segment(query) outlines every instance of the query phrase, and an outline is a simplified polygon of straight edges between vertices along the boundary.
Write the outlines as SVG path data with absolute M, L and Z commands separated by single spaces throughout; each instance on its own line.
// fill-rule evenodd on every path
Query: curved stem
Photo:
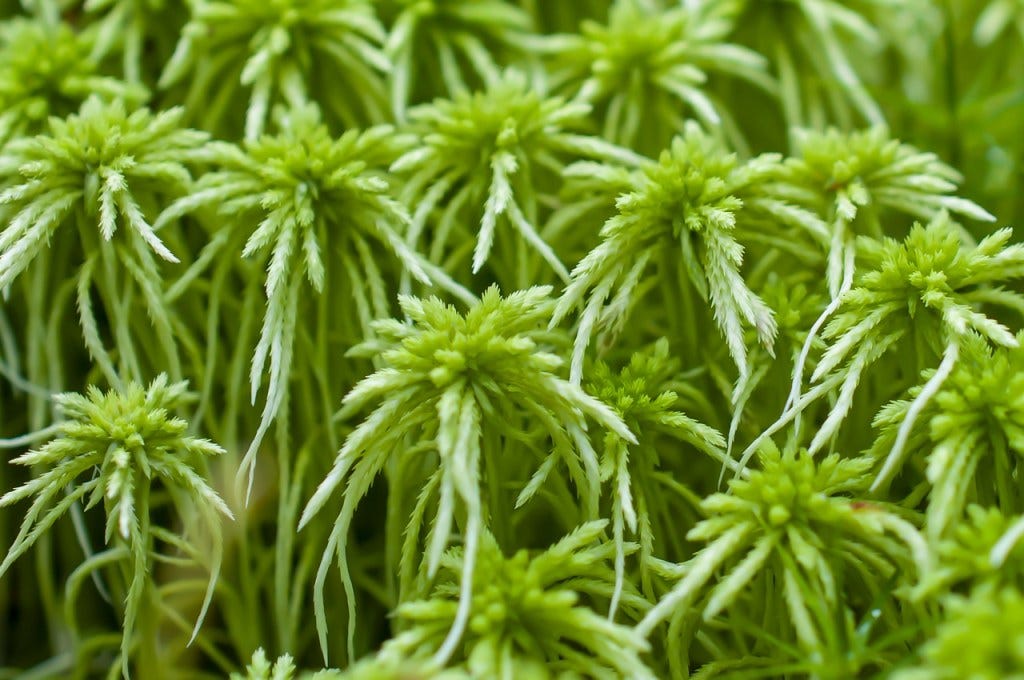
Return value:
M 883 466 L 869 489 L 873 494 L 888 483 L 896 472 L 904 457 L 904 450 L 913 428 L 920 414 L 938 392 L 955 367 L 959 354 L 959 344 L 952 340 L 947 346 L 943 359 L 935 373 L 926 383 L 911 404 L 898 430 L 896 438 Z

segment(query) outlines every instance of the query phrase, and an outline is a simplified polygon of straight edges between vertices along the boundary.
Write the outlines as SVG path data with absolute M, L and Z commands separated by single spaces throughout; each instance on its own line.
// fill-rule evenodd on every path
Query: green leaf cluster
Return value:
M 1005 0 L 0 0 L 0 450 L 10 453 L 0 463 L 0 678 L 470 679 L 767 678 L 812 680 L 1024 677 L 1019 639 L 1024 550 L 1024 249 L 1012 228 L 1024 215 L 1024 3 Z

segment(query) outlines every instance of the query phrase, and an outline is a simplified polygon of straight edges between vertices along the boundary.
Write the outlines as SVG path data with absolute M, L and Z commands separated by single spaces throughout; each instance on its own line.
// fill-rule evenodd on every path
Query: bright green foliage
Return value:
M 961 588 L 966 585 L 972 588 L 981 584 L 1020 584 L 1024 575 L 1024 545 L 1017 542 L 998 564 L 993 562 L 993 552 L 1012 528 L 1014 518 L 1006 516 L 996 507 L 985 508 L 976 504 L 967 505 L 964 519 L 954 527 L 947 537 L 942 538 L 933 549 L 936 556 L 936 568 L 915 588 L 915 597 L 922 598 L 945 594 L 954 588 Z
M 827 227 L 823 234 L 808 230 L 827 253 L 826 278 L 831 301 L 811 328 L 796 364 L 788 407 L 798 398 L 806 361 L 818 331 L 839 306 L 854 282 L 857 235 L 882 238 L 888 231 L 883 226 L 895 212 L 930 220 L 944 210 L 983 221 L 991 221 L 995 218 L 972 202 L 949 194 L 962 178 L 954 169 L 940 162 L 934 154 L 921 152 L 890 137 L 883 127 L 878 126 L 868 130 L 847 134 L 835 129 L 824 132 L 798 131 L 794 137 L 799 156 L 787 160 L 787 181 L 807 205 L 825 220 Z
M 89 292 L 95 284 L 118 341 L 120 368 L 130 376 L 141 376 L 141 360 L 129 329 L 140 322 L 125 303 L 136 293 L 144 300 L 172 378 L 181 374 L 168 308 L 160 293 L 161 281 L 157 258 L 173 263 L 179 260 L 149 222 L 160 204 L 189 191 L 191 178 L 188 166 L 197 161 L 207 134 L 179 126 L 184 112 L 178 108 L 152 114 L 148 109 L 128 110 L 120 100 L 107 104 L 93 96 L 82 105 L 81 112 L 63 119 L 50 118 L 48 133 L 11 141 L 0 152 L 0 173 L 6 178 L 0 198 L 0 217 L 9 224 L 0 237 L 0 290 L 9 288 L 31 267 L 45 276 L 51 265 L 64 267 L 61 277 L 78 268 L 75 287 L 84 343 L 112 385 L 119 382 L 113 360 L 103 345 Z M 44 279 L 25 283 L 27 299 L 54 294 L 59 281 Z M 52 242 L 75 239 L 57 232 L 77 230 L 77 246 L 57 250 L 66 260 L 53 262 Z
M 134 103 L 141 103 L 145 96 L 145 90 L 101 73 L 96 63 L 90 57 L 91 41 L 63 23 L 53 24 L 37 19 L 16 18 L 0 24 L 0 141 L 44 132 L 48 116 L 64 116 L 75 113 L 87 98 L 94 96 L 107 100 L 121 99 Z
M 472 676 L 457 668 L 438 669 L 428 661 L 407 661 L 381 655 L 379 657 L 364 659 L 352 665 L 342 673 L 334 675 L 323 672 L 311 676 L 310 680 L 380 680 L 471 680 Z
M 655 10 L 640 0 L 618 0 L 612 3 L 606 25 L 590 19 L 581 23 L 580 33 L 558 39 L 552 77 L 555 88 L 571 92 L 580 101 L 594 104 L 603 119 L 602 137 L 649 154 L 659 151 L 678 133 L 682 132 L 689 113 L 710 130 L 724 130 L 736 144 L 742 137 L 728 112 L 706 88 L 710 73 L 734 76 L 770 91 L 775 87 L 766 72 L 766 61 L 762 55 L 727 41 L 733 25 L 716 11 L 713 3 L 677 3 L 675 7 Z
M 191 17 L 159 82 L 163 88 L 185 83 L 184 104 L 205 129 L 237 130 L 232 99 L 249 94 L 244 119 L 244 137 L 252 141 L 263 132 L 269 114 L 277 102 L 297 107 L 311 100 L 319 104 L 332 122 L 350 127 L 384 121 L 387 109 L 385 87 L 381 74 L 391 67 L 381 48 L 386 35 L 368 0 L 195 0 L 191 7 Z
M 282 654 L 272 663 L 267 660 L 266 653 L 261 646 L 253 654 L 252 662 L 247 666 L 245 675 L 233 672 L 230 676 L 230 680 L 346 680 L 365 677 L 359 675 L 354 669 L 348 673 L 332 670 L 313 673 L 297 673 L 295 662 L 290 654 Z M 366 676 L 366 680 L 389 680 L 387 675 L 382 674 L 378 676 L 372 675 Z
M 695 456 L 706 455 L 720 465 L 731 467 L 733 462 L 724 455 L 725 438 L 718 431 L 690 417 L 678 409 L 682 398 L 673 388 L 685 389 L 686 385 L 677 381 L 679 361 L 670 357 L 668 341 L 661 339 L 650 351 L 634 354 L 627 365 L 617 374 L 604 362 L 595 365 L 589 375 L 587 391 L 616 411 L 638 441 L 634 446 L 614 432 L 607 433 L 600 454 L 601 481 L 610 486 L 612 523 L 616 550 L 616 572 L 621 586 L 625 553 L 625 528 L 638 537 L 639 559 L 645 593 L 650 593 L 650 580 L 647 568 L 655 554 L 665 557 L 668 547 L 678 554 L 682 517 L 693 513 L 692 504 L 696 494 L 681 483 Z M 688 444 L 690 450 L 675 450 L 676 442 Z M 662 461 L 662 450 L 670 451 L 673 459 Z M 670 546 L 654 546 L 658 536 Z
M 828 650 L 837 640 L 834 628 L 838 606 L 856 590 L 871 592 L 896 574 L 904 576 L 928 563 L 927 549 L 912 524 L 880 505 L 853 502 L 846 494 L 864 492 L 873 462 L 868 458 L 843 459 L 835 453 L 817 462 L 804 450 L 781 452 L 769 442 L 762 450 L 760 469 L 730 482 L 730 492 L 710 495 L 701 504 L 707 517 L 688 533 L 688 540 L 708 542 L 687 564 L 681 581 L 651 610 L 637 628 L 648 636 L 661 621 L 673 619 L 669 640 L 670 663 L 684 646 L 677 635 L 690 607 L 698 603 L 704 622 L 712 620 L 743 597 L 745 591 L 766 592 L 767 604 L 748 603 L 740 606 L 771 606 L 772 601 L 789 616 L 772 624 L 791 625 L 800 648 L 826 659 L 845 650 Z M 771 579 L 766 591 L 755 583 L 761 578 Z
M 1010 230 L 1024 218 L 1024 4 L 1019 0 L 0 0 L 0 447 L 16 465 L 0 463 L 0 578 L 0 680 L 131 676 L 155 680 L 466 680 L 470 678 L 815 680 L 1020 677 L 1015 617 L 1024 583 L 1023 409 L 1024 247 Z
M 1014 588 L 994 588 L 984 587 L 976 590 L 968 596 L 953 596 L 948 599 L 946 619 L 939 626 L 935 634 L 921 649 L 922 659 L 912 667 L 900 670 L 891 676 L 896 680 L 959 680 L 967 677 L 973 680 L 1019 680 L 1024 677 L 1024 642 L 1021 638 L 1021 632 L 1024 628 L 1024 597 Z
M 152 193 L 157 191 L 164 196 L 186 191 L 191 178 L 184 164 L 195 160 L 198 147 L 206 140 L 206 134 L 178 128 L 183 111 L 175 109 L 155 115 L 143 108 L 130 113 L 122 103 L 106 104 L 92 97 L 82 107 L 81 112 L 64 120 L 51 119 L 49 133 L 9 143 L 0 156 L 0 167 L 9 178 L 0 200 L 10 224 L 0 240 L 0 288 L 6 288 L 44 248 L 57 229 L 68 222 L 94 226 L 104 241 L 110 242 L 120 227 L 134 254 L 152 252 L 168 262 L 179 262 L 146 220 L 144 208 L 153 204 Z
M 219 514 L 231 519 L 232 513 L 197 468 L 202 458 L 223 454 L 223 449 L 212 442 L 187 435 L 187 422 L 170 414 L 189 401 L 186 382 L 169 384 L 163 373 L 147 387 L 131 382 L 123 390 L 103 392 L 93 386 L 85 396 L 70 393 L 57 396 L 57 404 L 66 420 L 58 425 L 58 438 L 11 461 L 21 465 L 45 467 L 46 471 L 0 498 L 0 507 L 34 498 L 19 531 L 0 568 L 0 576 L 73 506 L 84 499 L 86 511 L 102 501 L 106 512 L 105 543 L 126 548 L 120 558 L 131 564 L 124 572 L 128 579 L 123 615 L 122 663 L 126 677 L 133 632 L 149 589 L 155 540 L 166 542 L 172 547 L 193 553 L 188 539 L 151 524 L 155 481 L 177 492 L 168 497 L 182 518 L 196 517 L 210 535 L 212 551 L 208 558 L 211 576 L 193 638 L 204 618 L 221 565 L 223 546 Z
M 352 517 L 370 486 L 385 467 L 411 455 L 436 454 L 436 472 L 430 472 L 427 491 L 438 503 L 425 559 L 430 573 L 436 573 L 445 547 L 450 543 L 457 507 L 465 522 L 466 566 L 463 577 L 463 606 L 446 651 L 466 626 L 476 554 L 485 517 L 481 488 L 488 483 L 482 472 L 500 463 L 487 460 L 501 450 L 482 446 L 489 433 L 514 438 L 525 429 L 539 428 L 542 437 L 549 440 L 550 451 L 539 460 L 539 468 L 519 495 L 517 506 L 532 497 L 560 462 L 566 467 L 585 506 L 596 512 L 598 462 L 587 429 L 587 416 L 631 443 L 637 441 L 609 408 L 556 374 L 563 360 L 541 345 L 554 303 L 548 287 L 536 287 L 504 297 L 493 287 L 463 315 L 437 298 L 400 298 L 402 309 L 411 322 L 379 321 L 373 325 L 377 337 L 355 351 L 371 353 L 385 362 L 377 372 L 364 379 L 345 397 L 343 415 L 354 414 L 375 403 L 373 410 L 348 436 L 330 473 L 307 504 L 300 525 L 311 521 L 341 484 L 345 484 L 344 500 L 317 576 L 320 590 L 334 554 L 344 556 Z M 423 512 L 411 519 L 407 532 L 417 553 Z M 326 652 L 326 625 L 321 601 L 316 612 L 322 645 Z M 354 596 L 342 556 L 341 563 L 351 609 Z M 415 560 L 413 555 L 403 554 L 403 561 Z
M 712 364 L 710 369 L 721 392 L 732 394 L 734 404 L 728 435 L 728 449 L 730 456 L 736 442 L 756 436 L 772 418 L 764 420 L 758 414 L 773 413 L 778 406 L 766 411 L 765 406 L 779 402 L 783 398 L 792 398 L 793 388 L 791 383 L 789 395 L 780 390 L 787 380 L 798 374 L 814 346 L 814 337 L 821 322 L 823 308 L 827 310 L 828 290 L 822 286 L 820 274 L 808 272 L 799 276 L 783 275 L 773 272 L 768 274 L 759 289 L 759 294 L 775 315 L 778 331 L 771 353 L 756 343 L 756 335 L 752 329 L 746 330 L 746 343 L 751 349 L 749 357 L 750 369 L 746 377 L 733 385 L 732 375 L 723 366 Z M 771 266 L 771 259 L 764 264 Z
M 150 84 L 159 74 L 159 69 L 171 55 L 176 42 L 173 38 L 186 21 L 188 1 L 183 3 L 172 0 L 85 0 L 81 5 L 89 24 L 89 30 L 95 34 L 95 43 L 92 54 L 94 58 L 101 59 L 113 54 L 120 54 L 124 79 L 134 83 L 143 82 Z
M 231 680 L 294 680 L 296 669 L 291 655 L 283 655 L 272 663 L 267 658 L 264 651 L 261 647 L 254 654 L 251 662 L 246 668 L 246 674 L 231 674 Z
M 492 535 L 483 533 L 474 570 L 484 577 L 473 590 L 468 627 L 457 647 L 452 663 L 465 668 L 473 678 L 524 678 L 530 680 L 566 677 L 599 678 L 626 677 L 642 680 L 656 678 L 639 657 L 648 644 L 630 627 L 614 623 L 583 604 L 586 599 L 606 600 L 614 587 L 614 574 L 608 563 L 614 547 L 600 540 L 606 522 L 592 522 L 583 525 L 541 553 L 532 555 L 524 549 L 507 558 Z M 427 657 L 441 646 L 447 633 L 459 616 L 462 576 L 469 568 L 463 548 L 454 548 L 442 557 L 439 579 L 430 598 L 404 603 L 395 612 L 405 629 L 384 646 L 383 655 Z M 647 603 L 634 595 L 624 602 L 636 611 Z
M 493 269 L 517 274 L 509 283 L 522 287 L 538 276 L 527 257 L 527 250 L 533 251 L 565 281 L 569 271 L 538 232 L 543 206 L 542 189 L 556 179 L 568 162 L 582 158 L 611 158 L 633 160 L 637 156 L 594 137 L 578 134 L 586 126 L 587 106 L 541 96 L 522 73 L 510 70 L 481 93 L 457 93 L 452 100 L 439 100 L 409 111 L 411 127 L 419 135 L 418 143 L 393 165 L 393 170 L 409 177 L 404 200 L 415 212 L 409 236 L 414 242 L 420 239 L 428 223 L 432 224 L 431 255 L 434 261 L 447 254 L 454 236 L 464 243 L 467 236 L 454 230 L 466 223 L 480 224 L 472 259 L 472 273 L 479 273 L 497 245 L 500 266 Z M 431 214 L 443 205 L 435 221 Z
M 494 86 L 500 80 L 502 67 L 530 50 L 530 17 L 521 9 L 501 0 L 393 0 L 397 12 L 387 38 L 385 51 L 392 63 L 390 74 L 391 102 L 396 119 L 403 119 L 409 103 L 421 103 L 441 94 L 453 97 L 480 87 Z
M 655 264 L 663 268 L 666 285 L 674 288 L 685 280 L 711 305 L 716 321 L 741 376 L 748 370 L 743 333 L 745 324 L 756 329 L 759 342 L 771 348 L 777 328 L 773 313 L 745 283 L 740 270 L 745 250 L 733 233 L 744 224 L 774 213 L 790 213 L 779 199 L 745 202 L 745 197 L 758 198 L 759 184 L 773 177 L 778 168 L 779 156 L 765 155 L 743 163 L 692 122 L 684 135 L 673 140 L 671 148 L 633 173 L 602 172 L 589 163 L 576 166 L 569 172 L 595 174 L 620 196 L 616 201 L 616 213 L 601 229 L 602 242 L 577 265 L 555 313 L 556 323 L 583 302 L 573 359 L 573 380 L 581 379 L 584 353 L 595 329 L 621 326 L 635 302 L 634 296 Z
M 933 351 L 939 352 L 949 338 L 962 339 L 971 329 L 997 345 L 1016 347 L 1018 341 L 1003 325 L 973 309 L 977 303 L 987 301 L 986 292 L 1024 274 L 1024 246 L 1008 245 L 1010 229 L 998 230 L 973 247 L 963 243 L 951 221 L 940 217 L 926 225 L 916 224 L 903 242 L 888 238 L 881 240 L 861 239 L 858 244 L 858 257 L 864 267 L 854 287 L 846 296 L 836 316 L 825 328 L 824 338 L 833 342 L 816 369 L 817 376 L 828 372 L 849 356 L 852 340 L 868 330 L 881 339 L 896 332 L 901 316 L 915 320 L 915 331 L 928 340 Z M 1014 306 L 1015 297 L 997 295 L 990 300 Z M 875 322 L 869 330 L 865 322 L 869 318 Z
M 1024 453 L 1024 356 L 1019 334 L 1012 348 L 992 348 L 981 335 L 969 334 L 960 342 L 959 360 L 918 418 L 918 432 L 912 434 L 904 455 L 915 455 L 914 467 L 921 467 L 930 486 L 926 526 L 930 537 L 938 538 L 961 517 L 968 502 L 997 507 L 1008 513 L 1022 511 L 1019 488 L 1016 484 L 1018 461 Z M 914 401 L 901 399 L 885 407 L 874 422 L 883 431 L 874 446 L 879 456 L 887 454 Z M 919 397 L 922 386 L 910 390 L 910 397 Z M 936 372 L 928 371 L 922 377 L 929 380 Z
M 941 354 L 944 360 L 911 407 L 912 413 L 904 421 L 887 464 L 874 484 L 876 488 L 889 479 L 917 414 L 954 368 L 963 340 L 973 331 L 997 346 L 1016 347 L 1019 342 L 1003 324 L 976 309 L 983 302 L 1015 308 L 1022 302 L 1018 294 L 1002 289 L 1001 285 L 1024 275 L 1024 246 L 1007 244 L 1010 237 L 1009 229 L 998 230 L 973 247 L 965 243 L 961 233 L 944 214 L 925 225 L 916 224 L 903 242 L 888 237 L 879 240 L 860 237 L 856 251 L 862 268 L 851 289 L 842 295 L 837 312 L 824 328 L 823 337 L 829 345 L 816 364 L 810 381 L 819 383 L 791 405 L 781 419 L 764 433 L 766 437 L 797 415 L 807 404 L 836 389 L 837 400 L 809 446 L 812 451 L 820 450 L 835 435 L 851 407 L 854 394 L 865 371 L 887 353 L 904 350 L 913 365 L 926 366 Z
M 1019 0 L 994 0 L 983 9 L 974 28 L 973 35 L 976 42 L 982 45 L 990 44 L 1000 37 L 1015 30 L 1024 39 L 1024 4 Z
M 230 675 L 230 680 L 469 680 L 469 676 L 457 670 L 432 671 L 427 669 L 427 664 L 382 658 L 369 658 L 354 664 L 344 671 L 332 670 L 324 670 L 317 672 L 298 672 L 291 656 L 284 654 L 271 664 L 261 647 L 253 655 L 251 663 L 247 666 L 245 675 L 234 673 Z
M 266 311 L 251 367 L 250 380 L 253 402 L 261 386 L 264 370 L 269 361 L 269 388 L 260 427 L 242 464 L 252 483 L 254 456 L 272 419 L 277 416 L 287 397 L 288 372 L 293 363 L 301 294 L 306 283 L 319 295 L 329 282 L 333 293 L 352 297 L 359 323 L 353 338 L 368 332 L 372 319 L 386 316 L 390 311 L 391 287 L 373 250 L 380 247 L 422 284 L 439 283 L 466 301 L 475 298 L 408 246 L 402 235 L 410 219 L 404 208 L 391 196 L 388 176 L 382 171 L 406 147 L 406 141 L 387 126 L 350 131 L 335 140 L 321 121 L 316 107 L 308 106 L 279 112 L 280 134 L 245 142 L 243 147 L 218 142 L 206 148 L 206 157 L 218 168 L 197 181 L 194 191 L 177 202 L 160 219 L 165 224 L 187 212 L 205 208 L 214 209 L 229 234 L 215 243 L 266 263 Z
M 921 152 L 891 137 L 882 126 L 860 132 L 844 133 L 834 128 L 825 132 L 799 131 L 795 139 L 798 156 L 787 161 L 788 180 L 811 199 L 809 206 L 824 218 L 829 226 L 829 242 L 820 244 L 829 252 L 827 274 L 830 293 L 835 297 L 848 288 L 854 272 L 848 262 L 853 256 L 855 235 L 865 235 L 876 238 L 886 235 L 882 220 L 896 212 L 927 220 L 944 210 L 978 220 L 994 221 L 994 217 L 972 202 L 950 194 L 962 179 L 958 172 L 938 160 L 935 154 Z

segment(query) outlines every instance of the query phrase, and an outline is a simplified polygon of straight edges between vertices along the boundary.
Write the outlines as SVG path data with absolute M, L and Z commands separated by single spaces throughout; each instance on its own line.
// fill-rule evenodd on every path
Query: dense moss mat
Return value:
M 460 679 L 771 678 L 1024 679 L 1024 469 L 1024 247 L 1011 228 L 1024 217 L 1024 2 L 1013 0 L 7 0 L 0 3 L 0 438 L 0 678 Z

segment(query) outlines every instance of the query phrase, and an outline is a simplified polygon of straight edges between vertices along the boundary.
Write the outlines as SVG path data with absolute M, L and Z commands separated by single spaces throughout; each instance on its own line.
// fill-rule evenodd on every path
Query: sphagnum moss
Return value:
M 531 260 L 539 259 L 564 282 L 569 279 L 568 269 L 542 235 L 541 223 L 546 216 L 547 185 L 561 174 L 570 162 L 584 158 L 639 162 L 638 155 L 591 135 L 581 134 L 586 128 L 589 105 L 538 95 L 536 88 L 521 71 L 508 70 L 481 92 L 456 94 L 452 100 L 439 100 L 409 110 L 410 129 L 417 133 L 417 143 L 393 163 L 391 170 L 407 178 L 403 197 L 414 216 L 408 235 L 414 242 L 429 236 L 432 260 L 449 259 L 455 239 L 464 244 L 469 240 L 457 227 L 466 223 L 479 225 L 472 254 L 471 272 L 476 275 L 492 257 L 498 261 L 491 266 L 496 280 L 522 288 L 535 278 L 546 279 Z
M 30 481 L 0 497 L 0 506 L 9 506 L 22 500 L 33 499 L 11 548 L 0 565 L 0 576 L 78 501 L 84 500 L 86 511 L 102 502 L 106 513 L 104 540 L 111 550 L 91 557 L 84 566 L 99 568 L 109 564 L 126 563 L 119 573 L 123 604 L 120 661 L 126 677 L 137 624 L 144 605 L 156 606 L 151 598 L 160 597 L 150 576 L 158 541 L 199 558 L 207 549 L 211 576 L 192 638 L 196 636 L 209 607 L 222 561 L 223 543 L 220 515 L 232 519 L 231 511 L 202 475 L 201 458 L 220 455 L 224 450 L 214 443 L 186 435 L 188 423 L 170 413 L 188 401 L 185 382 L 170 384 L 163 374 L 146 388 L 132 382 L 121 391 L 101 392 L 93 386 L 86 395 L 63 394 L 56 401 L 65 420 L 58 425 L 59 437 L 12 460 L 15 464 L 49 468 Z M 153 525 L 155 482 L 159 482 L 171 492 L 168 499 L 180 515 L 209 533 L 210 546 L 192 547 L 189 532 L 182 535 Z
M 20 18 L 4 22 L 0 53 L 0 103 L 4 112 L 0 119 L 0 139 L 5 140 L 44 132 L 49 116 L 64 116 L 77 112 L 81 104 L 92 95 L 106 100 L 119 99 L 139 104 L 147 97 L 145 88 L 102 73 L 98 63 L 91 55 L 96 42 L 90 36 L 77 33 L 67 24 Z
M 540 344 L 554 304 L 548 287 L 531 288 L 502 298 L 493 286 L 464 315 L 437 299 L 401 298 L 401 307 L 411 322 L 379 321 L 374 326 L 378 338 L 365 347 L 379 356 L 384 366 L 358 384 L 345 398 L 344 414 L 355 413 L 373 403 L 380 402 L 344 442 L 333 468 L 305 508 L 300 527 L 319 513 L 335 490 L 345 482 L 345 496 L 317 578 L 317 620 L 322 646 L 326 652 L 326 621 L 322 599 L 323 580 L 330 564 L 339 554 L 350 608 L 349 628 L 350 646 L 355 624 L 354 594 L 345 564 L 345 548 L 352 519 L 370 485 L 392 459 L 432 453 L 434 471 L 417 483 L 426 485 L 420 502 L 436 503 L 436 513 L 426 546 L 425 567 L 432 578 L 456 527 L 457 514 L 466 546 L 459 611 L 447 641 L 436 653 L 440 664 L 448 660 L 468 621 L 477 548 L 487 514 L 510 509 L 491 489 L 501 486 L 502 478 L 513 478 L 516 461 L 503 461 L 506 455 L 540 457 L 514 502 L 517 508 L 536 494 L 556 469 L 565 468 L 584 506 L 583 516 L 596 514 L 599 495 L 596 452 L 587 429 L 588 419 L 635 444 L 636 438 L 609 407 L 557 375 L 563 360 Z M 401 562 L 414 565 L 424 518 L 420 507 L 408 524 Z M 527 439 L 518 450 L 495 445 L 495 438 Z
M 0 288 L 8 298 L 23 297 L 30 311 L 24 345 L 51 348 L 51 354 L 31 366 L 27 378 L 56 392 L 64 386 L 59 345 L 61 307 L 73 293 L 83 343 L 104 380 L 112 385 L 143 378 L 143 366 L 161 365 L 176 380 L 183 372 L 171 309 L 163 294 L 161 265 L 180 263 L 172 249 L 184 235 L 155 230 L 153 222 L 160 207 L 191 189 L 191 170 L 199 160 L 208 134 L 181 126 L 182 108 L 155 112 L 145 108 L 130 109 L 121 98 L 108 103 L 93 95 L 65 119 L 50 117 L 46 132 L 10 140 L 0 151 L 0 167 L 4 177 L 0 199 L 0 214 L 6 225 L 0 237 Z M 101 309 L 95 309 L 93 297 L 98 297 Z M 132 307 L 142 304 L 141 317 Z M 105 337 L 112 337 L 116 350 Z
M 224 266 L 230 266 L 232 255 L 261 261 L 267 273 L 263 282 L 265 301 L 259 302 L 247 293 L 244 304 L 266 306 L 250 369 L 251 398 L 254 403 L 267 373 L 268 391 L 259 426 L 242 463 L 251 490 L 254 458 L 272 421 L 279 416 L 288 398 L 289 373 L 303 359 L 295 354 L 300 308 L 307 285 L 316 296 L 326 295 L 325 287 L 355 307 L 355 324 L 329 324 L 330 318 L 319 318 L 318 324 L 351 342 L 369 332 L 373 319 L 388 315 L 395 276 L 389 270 L 409 271 L 419 283 L 438 285 L 464 301 L 473 301 L 475 296 L 409 246 L 402 234 L 411 217 L 392 193 L 393 180 L 384 170 L 410 143 L 388 126 L 349 131 L 336 140 L 328 131 L 317 108 L 312 104 L 276 112 L 280 134 L 264 135 L 242 146 L 216 142 L 205 149 L 205 159 L 215 167 L 196 182 L 193 191 L 173 204 L 162 214 L 158 225 L 171 223 L 185 214 L 206 209 L 214 211 L 220 223 L 219 237 L 207 251 L 203 264 L 210 265 L 222 253 Z M 326 317 L 338 306 L 329 304 L 315 307 Z M 373 249 L 389 253 L 394 263 L 384 263 Z M 313 371 L 327 368 L 310 362 Z M 330 403 L 317 410 L 330 413 Z M 313 335 L 323 338 L 327 331 L 317 331 Z M 193 278 L 203 270 L 193 270 Z
M 1024 251 L 1010 228 L 1023 215 L 1024 3 L 1002 0 L 0 0 L 0 446 L 15 464 L 0 469 L 0 678 L 464 679 L 769 678 L 776 680 L 1016 678 L 1024 674 L 1017 631 L 1024 588 L 1020 402 Z
M 278 102 L 296 106 L 312 101 L 319 104 L 333 123 L 348 127 L 383 122 L 387 114 L 383 75 L 391 66 L 381 47 L 387 34 L 374 13 L 373 3 L 361 0 L 201 0 L 189 3 L 190 17 L 158 82 L 162 88 L 176 88 L 187 110 L 205 127 L 225 133 L 242 123 L 233 138 L 255 139 L 265 130 L 270 113 Z M 234 106 L 233 99 L 247 96 L 248 104 L 244 109 Z M 349 96 L 355 89 L 360 91 L 360 97 Z M 337 88 L 339 76 L 346 87 Z M 244 118 L 236 114 L 244 110 Z

